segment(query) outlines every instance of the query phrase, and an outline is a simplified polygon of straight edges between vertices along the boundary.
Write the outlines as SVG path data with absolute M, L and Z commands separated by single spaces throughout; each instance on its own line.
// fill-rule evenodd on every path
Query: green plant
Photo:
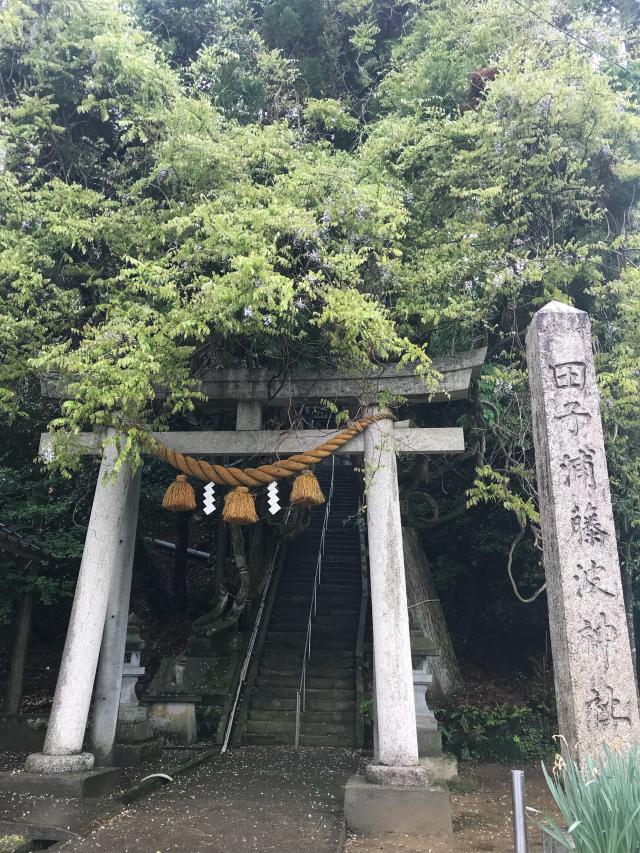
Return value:
M 546 705 L 523 706 L 499 704 L 487 708 L 466 704 L 436 708 L 435 713 L 439 723 L 445 748 L 464 760 L 472 759 L 476 760 L 505 762 L 538 758 L 550 752 L 552 741 L 552 734 L 556 729 L 554 714 Z
M 358 704 L 358 714 L 366 721 L 373 721 L 373 703 L 372 699 L 361 698 Z
M 551 775 L 543 765 L 543 770 L 548 786 L 567 825 L 567 830 L 563 830 L 551 818 L 542 823 L 546 831 L 566 849 L 575 849 L 577 853 L 634 853 L 640 850 L 640 751 L 636 744 L 626 753 L 609 750 L 605 745 L 604 754 L 596 759 L 589 758 L 583 771 L 573 760 L 557 756 Z

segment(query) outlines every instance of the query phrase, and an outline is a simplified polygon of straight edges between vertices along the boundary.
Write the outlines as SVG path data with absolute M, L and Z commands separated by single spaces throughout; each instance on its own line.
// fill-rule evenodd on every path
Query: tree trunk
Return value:
M 215 586 L 215 595 L 219 601 L 223 596 L 222 587 L 225 579 L 227 547 L 228 537 L 227 527 L 222 514 L 220 511 L 219 516 L 216 541 Z
M 190 513 L 182 512 L 175 513 L 176 545 L 174 556 L 173 581 L 173 594 L 176 607 L 181 611 L 186 610 L 187 598 L 187 568 L 189 536 L 189 527 Z
M 418 630 L 438 647 L 438 656 L 429 659 L 429 668 L 433 677 L 433 693 L 439 695 L 451 695 L 462 687 L 462 678 L 439 599 L 431 575 L 429 565 L 418 532 L 411 528 L 403 527 L 403 543 L 408 604 L 411 630 Z
M 31 593 L 27 593 L 23 598 L 18 618 L 16 637 L 13 649 L 5 705 L 5 713 L 12 715 L 17 714 L 22 696 L 24 671 L 29 638 L 33 605 L 33 597 Z

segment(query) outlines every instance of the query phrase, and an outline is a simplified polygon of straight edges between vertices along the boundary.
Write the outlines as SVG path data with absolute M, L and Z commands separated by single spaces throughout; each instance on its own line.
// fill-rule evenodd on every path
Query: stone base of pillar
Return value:
M 448 836 L 452 834 L 452 818 L 449 792 L 445 786 L 430 784 L 372 784 L 361 776 L 353 776 L 347 783 L 345 790 L 345 803 L 344 808 L 346 827 L 352 831 L 371 836 L 385 833 L 416 834 L 423 837 Z M 422 768 L 386 768 L 398 770 L 409 769 L 416 771 Z
M 118 768 L 100 768 L 81 772 L 30 772 L 24 771 L 0 773 L 0 791 L 39 796 L 46 795 L 62 798 L 78 798 L 104 796 L 112 792 L 120 784 L 121 772 Z
M 393 786 L 397 787 L 418 786 L 427 787 L 431 781 L 428 771 L 420 764 L 408 766 L 394 766 L 378 764 L 369 764 L 365 770 L 365 778 L 366 782 L 371 784 Z
M 25 762 L 25 771 L 46 775 L 83 772 L 91 770 L 94 765 L 94 754 L 86 752 L 71 754 L 59 754 L 33 753 L 28 756 Z

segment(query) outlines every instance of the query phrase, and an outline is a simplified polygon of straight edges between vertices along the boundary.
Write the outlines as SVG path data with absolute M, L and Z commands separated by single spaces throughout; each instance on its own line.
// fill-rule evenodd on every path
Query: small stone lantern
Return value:
M 140 623 L 135 615 L 131 614 L 128 621 L 119 710 L 116 733 L 115 758 L 116 763 L 125 766 L 138 766 L 161 755 L 161 743 L 155 736 L 148 717 L 148 708 L 139 704 L 135 689 L 138 679 L 145 673 L 145 669 L 141 664 L 141 655 L 146 645 L 140 634 Z
M 138 707 L 138 701 L 135 689 L 138 679 L 145 673 L 145 669 L 141 664 L 141 653 L 147 646 L 140 634 L 140 624 L 135 614 L 131 614 L 128 621 L 127 632 L 120 701 L 120 706 Z

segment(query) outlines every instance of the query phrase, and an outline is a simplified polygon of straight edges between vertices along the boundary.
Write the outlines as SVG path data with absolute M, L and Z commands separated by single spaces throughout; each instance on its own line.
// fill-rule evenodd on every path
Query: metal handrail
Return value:
M 322 570 L 322 560 L 324 555 L 326 534 L 331 507 L 334 485 L 335 461 L 335 455 L 332 455 L 332 464 L 330 488 L 326 504 L 321 534 L 308 619 L 300 680 L 296 696 L 295 750 L 299 748 L 301 720 L 301 714 L 305 711 L 306 703 L 306 673 L 307 663 L 311 655 L 311 641 L 313 618 L 316 614 L 317 608 L 317 589 L 321 582 Z

